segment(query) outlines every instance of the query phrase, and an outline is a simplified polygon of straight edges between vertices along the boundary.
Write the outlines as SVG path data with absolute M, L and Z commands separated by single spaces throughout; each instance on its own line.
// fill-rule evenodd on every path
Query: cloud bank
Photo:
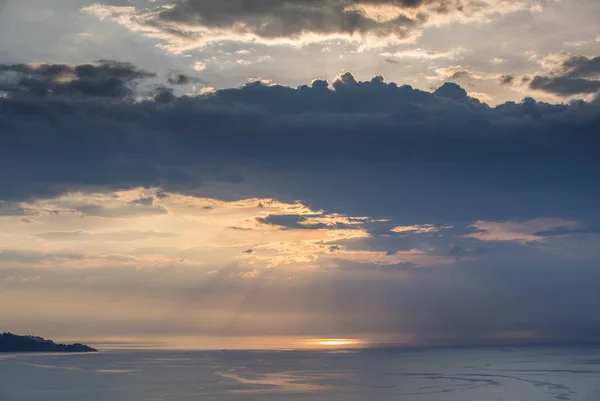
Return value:
M 528 187 L 540 189 L 532 194 L 539 207 L 536 213 L 580 213 L 590 210 L 585 199 L 596 191 L 588 184 L 595 178 L 599 167 L 594 149 L 598 148 L 598 103 L 575 102 L 569 105 L 553 105 L 526 99 L 520 103 L 509 102 L 493 108 L 467 95 L 465 89 L 448 82 L 432 93 L 385 82 L 382 76 L 360 83 L 348 72 L 331 83 L 317 79 L 309 85 L 293 88 L 256 81 L 239 88 L 221 90 L 203 95 L 134 100 L 122 80 L 108 97 L 80 90 L 76 79 L 63 84 L 53 77 L 42 92 L 33 90 L 27 79 L 3 87 L 7 95 L 0 99 L 1 150 L 0 168 L 11 173 L 0 178 L 0 187 L 4 200 L 23 200 L 29 197 L 49 197 L 86 186 L 123 189 L 141 186 L 157 186 L 184 193 L 212 188 L 211 182 L 234 184 L 248 196 L 259 187 L 271 194 L 283 193 L 321 207 L 331 193 L 330 182 L 343 197 L 358 186 L 386 188 L 386 196 L 378 201 L 382 216 L 405 204 L 434 218 L 440 210 L 450 209 L 473 220 L 484 218 L 495 210 L 496 217 L 509 218 L 523 213 L 519 198 Z M 353 202 L 361 206 L 349 211 L 352 215 L 373 215 L 365 209 L 370 201 L 361 195 Z M 472 209 L 460 207 L 460 198 L 475 197 L 486 200 Z M 125 76 L 134 78 L 151 74 L 127 65 Z M 291 189 L 288 180 L 266 178 L 274 174 L 295 178 Z M 35 66 L 42 72 L 55 66 Z M 33 68 L 13 65 L 13 70 Z M 414 200 L 401 195 L 412 192 Z

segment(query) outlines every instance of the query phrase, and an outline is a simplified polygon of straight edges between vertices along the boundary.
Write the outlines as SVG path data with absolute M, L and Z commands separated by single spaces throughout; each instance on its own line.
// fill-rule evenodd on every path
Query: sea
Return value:
M 318 401 L 366 401 L 389 400 L 414 401 L 547 401 L 600 401 L 600 347 L 497 347 L 489 348 L 374 349 L 315 351 L 217 351 L 117 350 L 88 354 L 0 354 L 0 401 L 238 401 Z

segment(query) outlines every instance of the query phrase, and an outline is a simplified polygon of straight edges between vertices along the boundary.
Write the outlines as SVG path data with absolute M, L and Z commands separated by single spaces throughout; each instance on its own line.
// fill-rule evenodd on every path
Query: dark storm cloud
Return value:
M 218 180 L 244 189 L 238 196 L 266 196 L 305 201 L 308 206 L 359 216 L 401 216 L 407 224 L 435 223 L 455 219 L 471 222 L 478 219 L 518 219 L 536 216 L 578 216 L 595 211 L 592 200 L 599 194 L 596 182 L 600 169 L 596 151 L 600 145 L 600 112 L 597 104 L 580 102 L 569 105 L 551 105 L 528 99 L 521 103 L 510 102 L 492 108 L 470 97 L 456 84 L 446 84 L 433 93 L 385 82 L 382 76 L 361 83 L 347 72 L 329 86 L 324 80 L 296 88 L 253 82 L 237 89 L 227 89 L 196 97 L 174 97 L 167 102 L 152 100 L 137 102 L 122 98 L 100 99 L 93 95 L 77 97 L 56 94 L 40 97 L 30 92 L 15 92 L 0 100 L 0 169 L 11 174 L 0 175 L 0 195 L 5 201 L 51 196 L 87 185 L 121 188 L 137 186 L 161 186 L 167 191 L 194 192 L 205 181 Z M 97 215 L 115 214 L 115 210 L 86 206 L 81 213 Z M 133 204 L 123 212 L 128 216 L 146 212 Z M 164 212 L 146 204 L 149 212 Z M 203 194 L 211 195 L 208 183 Z M 226 173 L 214 173 L 216 167 Z
M 135 85 L 139 80 L 156 76 L 155 74 L 137 68 L 131 64 L 106 60 L 102 60 L 94 64 L 71 65 L 65 64 L 14 64 L 10 65 L 0 64 L 0 91 L 11 93 L 24 92 L 41 96 L 50 94 L 57 95 L 78 95 L 91 97 L 124 98 L 133 95 Z

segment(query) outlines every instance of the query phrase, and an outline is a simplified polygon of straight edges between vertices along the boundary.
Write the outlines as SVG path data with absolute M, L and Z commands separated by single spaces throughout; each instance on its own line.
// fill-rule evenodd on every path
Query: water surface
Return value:
M 107 351 L 94 354 L 0 355 L 0 401 L 180 401 L 197 400 L 212 401 L 247 400 L 300 401 L 325 400 L 482 401 L 488 400 L 559 401 L 600 401 L 600 347 L 537 347 L 525 348 L 390 350 L 365 350 L 344 352 L 310 351 Z

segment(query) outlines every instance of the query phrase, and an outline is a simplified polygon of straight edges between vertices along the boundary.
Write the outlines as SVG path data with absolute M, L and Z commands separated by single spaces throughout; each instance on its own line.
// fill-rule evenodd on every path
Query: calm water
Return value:
M 505 348 L 501 349 L 407 350 L 368 350 L 349 353 L 314 352 L 217 352 L 125 351 L 80 355 L 0 355 L 0 401 L 85 401 L 290 400 L 396 400 L 410 401 L 557 400 L 600 401 L 600 348 Z

